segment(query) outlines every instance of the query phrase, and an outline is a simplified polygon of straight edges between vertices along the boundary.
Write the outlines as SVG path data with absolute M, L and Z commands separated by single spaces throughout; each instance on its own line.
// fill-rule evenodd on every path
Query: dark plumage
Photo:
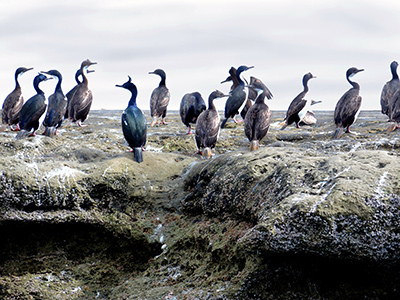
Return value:
M 160 76 L 161 80 L 158 87 L 154 89 L 151 95 L 150 104 L 150 111 L 152 119 L 151 126 L 153 126 L 158 123 L 158 118 L 162 116 L 162 120 L 161 124 L 166 124 L 165 119 L 170 98 L 170 93 L 166 85 L 166 73 L 161 69 L 157 69 L 149 74 L 155 74 Z
M 225 118 L 221 125 L 221 128 L 224 128 L 226 123 L 229 118 L 233 118 L 234 122 L 236 123 L 235 115 L 239 114 L 239 110 L 242 105 L 246 99 L 246 94 L 244 90 L 245 85 L 243 80 L 240 78 L 240 74 L 244 71 L 251 69 L 253 66 L 249 67 L 245 66 L 240 66 L 236 72 L 236 76 L 232 77 L 236 79 L 238 84 L 231 92 L 229 97 L 226 102 L 225 107 L 225 112 L 224 114 Z M 234 80 L 234 84 L 236 84 L 235 82 Z
M 76 73 L 75 74 L 75 79 L 77 84 L 68 92 L 67 92 L 65 96 L 66 96 L 67 100 L 67 107 L 65 113 L 65 119 L 68 119 L 68 109 L 70 101 L 72 97 L 75 93 L 80 83 L 82 83 L 82 81 L 80 81 L 79 76 L 81 76 L 81 69 L 78 69 Z M 92 72 L 96 72 L 93 70 L 88 70 L 88 69 L 86 70 L 87 74 Z
M 255 104 L 250 107 L 245 117 L 244 122 L 244 128 L 245 134 L 250 142 L 250 151 L 256 150 L 259 148 L 259 144 L 261 140 L 267 133 L 269 129 L 271 117 L 271 113 L 268 106 L 264 102 L 266 96 L 270 100 L 272 96 L 269 90 L 262 81 L 256 78 L 252 77 L 252 82 L 250 85 L 258 94 L 256 99 Z
M 394 98 L 396 94 L 400 89 L 400 83 L 399 78 L 397 72 L 398 62 L 394 61 L 390 64 L 390 68 L 392 75 L 392 79 L 385 84 L 382 90 L 380 104 L 381 102 L 381 109 L 382 113 L 387 115 L 389 117 L 389 121 L 392 118 L 391 113 L 392 113 L 392 109 L 394 102 Z
M 78 84 L 75 92 L 72 96 L 69 102 L 68 107 L 68 119 L 72 122 L 76 123 L 80 126 L 82 126 L 81 123 L 85 121 L 87 117 L 91 107 L 93 97 L 91 92 L 88 87 L 88 80 L 85 74 L 85 70 L 90 66 L 98 63 L 92 62 L 88 59 L 81 63 L 80 71 L 83 79 L 82 83 Z
M 24 101 L 20 85 L 18 81 L 19 76 L 20 76 L 27 71 L 34 69 L 32 68 L 21 67 L 16 70 L 15 75 L 15 83 L 16 85 L 14 89 L 6 98 L 3 103 L 2 110 L 2 125 L 0 131 L 5 131 L 8 125 L 12 130 L 12 125 L 17 125 L 16 130 L 19 130 L 18 124 L 19 120 L 19 113 L 24 103 Z
M 281 130 L 285 129 L 289 124 L 295 123 L 296 127 L 299 128 L 300 117 L 299 116 L 300 111 L 304 108 L 308 100 L 304 99 L 304 98 L 307 93 L 309 90 L 308 85 L 308 81 L 313 78 L 316 78 L 310 73 L 308 73 L 303 76 L 302 82 L 303 84 L 303 91 L 294 98 L 288 108 L 285 119 L 284 120 L 281 124 L 282 126 Z
M 199 153 L 202 153 L 204 157 L 212 157 L 211 149 L 215 147 L 219 134 L 220 126 L 219 128 L 220 118 L 213 101 L 218 98 L 227 97 L 221 92 L 217 90 L 209 94 L 208 105 L 208 109 L 202 112 L 199 116 L 196 123 L 195 135 L 195 139 L 196 143 Z
M 346 75 L 347 80 L 352 86 L 339 100 L 335 108 L 334 115 L 334 121 L 337 128 L 334 134 L 334 138 L 339 138 L 343 133 L 343 128 L 346 128 L 346 132 L 350 134 L 350 127 L 355 121 L 360 108 L 362 99 L 359 95 L 360 88 L 359 84 L 350 80 L 350 78 L 359 72 L 364 71 L 363 69 L 358 69 L 353 67 L 347 70 Z
M 34 87 L 37 93 L 37 94 L 27 100 L 23 106 L 20 111 L 20 117 L 19 126 L 21 130 L 16 137 L 20 138 L 24 137 L 28 135 L 34 136 L 36 131 L 39 127 L 39 121 L 40 117 L 45 113 L 46 107 L 45 101 L 46 99 L 43 91 L 39 87 L 40 82 L 50 79 L 41 73 L 34 78 Z M 32 128 L 33 132 L 31 133 Z
M 59 71 L 55 70 L 51 70 L 46 72 L 41 72 L 51 76 L 57 77 L 58 81 L 53 94 L 48 97 L 48 103 L 47 112 L 45 118 L 43 122 L 43 126 L 45 127 L 44 135 L 51 136 L 57 134 L 57 128 L 61 126 L 65 113 L 67 105 L 67 99 L 64 94 L 61 87 L 62 80 L 62 76 Z
M 195 124 L 200 113 L 206 109 L 206 105 L 200 93 L 198 92 L 191 93 L 185 94 L 181 101 L 180 106 L 180 116 L 182 121 L 188 128 L 187 134 L 191 134 L 191 123 Z
M 240 114 L 243 120 L 244 120 L 246 114 L 248 110 L 251 106 L 253 101 L 257 98 L 257 93 L 252 87 L 251 89 L 251 84 L 247 86 L 248 90 L 248 92 L 246 102 Z M 230 91 L 232 92 L 239 84 L 239 82 L 236 76 L 236 72 L 237 72 L 236 68 L 232 67 L 231 67 L 229 71 L 230 75 L 223 81 L 221 83 L 232 81 L 232 85 Z M 251 80 L 252 76 L 251 78 L 250 76 L 250 82 Z M 245 79 L 246 83 L 248 82 Z
M 138 107 L 136 103 L 137 94 L 138 94 L 136 86 L 131 82 L 131 78 L 128 76 L 129 80 L 122 85 L 116 85 L 117 87 L 121 87 L 126 89 L 131 92 L 131 97 L 127 107 L 124 111 L 121 117 L 122 130 L 125 138 L 129 145 L 132 149 L 134 153 L 134 157 L 135 161 L 139 163 L 143 161 L 142 149 L 146 143 L 147 129 L 146 118 L 142 111 Z

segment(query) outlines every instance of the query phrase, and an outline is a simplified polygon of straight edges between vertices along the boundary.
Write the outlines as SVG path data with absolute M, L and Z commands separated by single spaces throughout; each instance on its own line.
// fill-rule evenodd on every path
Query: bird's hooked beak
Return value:
M 114 86 L 123 88 L 123 86 L 121 85 L 116 84 L 116 85 Z
M 231 81 L 231 77 L 230 76 L 228 77 L 224 80 L 220 82 L 221 84 Z
M 27 68 L 24 72 L 26 72 L 34 69 L 32 66 L 31 68 Z
M 95 70 L 88 70 L 85 72 L 90 73 L 95 72 Z
M 251 67 L 247 67 L 247 70 L 254 68 L 254 66 L 249 66 Z
M 321 103 L 322 101 L 321 100 L 315 101 L 316 100 L 311 100 L 311 105 L 310 103 L 311 106 L 317 104 Z
M 364 69 L 359 69 L 358 68 L 357 73 L 360 72 L 364 71 Z

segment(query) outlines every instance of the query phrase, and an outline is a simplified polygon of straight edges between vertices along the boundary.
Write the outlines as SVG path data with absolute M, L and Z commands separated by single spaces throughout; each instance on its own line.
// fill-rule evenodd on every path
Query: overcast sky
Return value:
M 159 82 L 159 77 L 147 73 L 160 67 L 165 70 L 171 95 L 169 109 L 178 109 L 184 93 L 199 91 L 206 101 L 213 90 L 229 91 L 230 84 L 219 84 L 229 75 L 228 71 L 231 66 L 247 65 L 256 67 L 243 74 L 248 78 L 252 75 L 262 80 L 275 96 L 268 104 L 272 110 L 286 110 L 291 101 L 302 89 L 301 79 L 305 73 L 312 72 L 317 78 L 310 81 L 308 99 L 323 100 L 318 109 L 333 110 L 339 98 L 350 87 L 345 78 L 345 72 L 350 67 L 364 68 L 365 72 L 357 74 L 353 79 L 360 84 L 363 101 L 361 109 L 380 109 L 380 93 L 385 82 L 391 79 L 389 66 L 392 60 L 400 60 L 400 1 L 375 0 L 357 1 L 352 0 L 298 1 L 283 0 L 277 1 L 254 0 L 238 1 L 231 0 L 195 1 L 148 0 L 144 1 L 120 0 L 107 1 L 93 0 L 56 1 L 52 0 L 15 0 L 3 1 L 0 13 L 0 102 L 14 89 L 14 72 L 19 66 L 34 67 L 34 71 L 27 72 L 20 80 L 25 100 L 34 95 L 32 81 L 38 71 L 58 69 L 64 76 L 62 87 L 65 94 L 75 85 L 74 75 L 83 60 L 88 58 L 99 63 L 93 68 L 97 72 L 89 74 L 89 86 L 93 93 L 93 109 L 125 109 L 130 94 L 114 85 L 125 83 L 129 74 L 138 89 L 138 106 L 148 111 L 150 95 Z M 54 90 L 55 80 L 41 84 L 48 97 Z M 223 110 L 224 102 L 216 105 Z

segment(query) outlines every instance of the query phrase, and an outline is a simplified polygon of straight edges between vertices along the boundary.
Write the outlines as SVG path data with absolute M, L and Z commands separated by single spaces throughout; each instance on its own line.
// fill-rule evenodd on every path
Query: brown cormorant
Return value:
M 58 80 L 54 93 L 48 97 L 48 103 L 47 112 L 42 125 L 46 128 L 42 135 L 52 136 L 57 134 L 57 129 L 61 126 L 65 113 L 67 105 L 67 99 L 64 94 L 61 87 L 62 80 L 62 76 L 59 71 L 55 70 L 51 70 L 43 73 L 57 78 Z
M 235 119 L 235 115 L 239 114 L 239 110 L 242 105 L 246 99 L 246 94 L 244 90 L 245 85 L 244 81 L 240 78 L 240 74 L 244 71 L 245 71 L 255 67 L 253 66 L 249 67 L 245 66 L 241 66 L 237 69 L 235 79 L 237 79 L 238 83 L 239 83 L 230 94 L 230 95 L 226 102 L 225 107 L 225 112 L 224 114 L 225 118 L 221 125 L 221 128 L 225 128 L 224 127 L 227 121 L 230 117 L 233 118 L 234 122 L 237 123 L 237 120 Z
M 391 113 L 393 104 L 394 96 L 399 89 L 400 91 L 400 83 L 399 78 L 397 72 L 398 62 L 394 61 L 390 64 L 390 68 L 392 75 L 392 79 L 385 84 L 382 90 L 380 104 L 381 102 L 381 112 L 387 115 L 391 120 Z
M 116 85 L 117 87 L 121 87 L 126 89 L 131 92 L 131 97 L 127 107 L 124 111 L 121 117 L 121 121 L 123 134 L 130 147 L 131 147 L 134 153 L 134 157 L 135 161 L 139 163 L 143 161 L 143 156 L 142 154 L 143 148 L 146 143 L 147 127 L 146 122 L 146 118 L 142 111 L 138 107 L 136 103 L 137 93 L 138 95 L 137 88 L 131 81 L 131 77 L 128 76 L 129 80 L 122 85 Z
M 90 66 L 98 63 L 92 62 L 88 59 L 81 63 L 80 69 L 83 80 L 77 87 L 76 91 L 72 96 L 69 103 L 68 108 L 68 117 L 69 121 L 73 122 L 78 124 L 78 126 L 82 126 L 82 122 L 86 120 L 91 107 L 92 101 L 92 93 L 88 87 L 88 80 L 85 74 L 85 70 Z
M 77 84 L 68 92 L 67 92 L 65 96 L 66 96 L 67 100 L 67 107 L 65 113 L 65 119 L 68 119 L 68 108 L 70 101 L 72 97 L 75 93 L 77 89 L 77 88 L 82 81 L 80 81 L 79 76 L 81 76 L 81 69 L 78 69 L 75 74 L 75 79 Z M 95 70 L 88 70 L 87 68 L 86 72 L 87 74 L 93 72 L 95 72 Z
M 12 126 L 17 124 L 16 130 L 19 130 L 18 124 L 19 120 L 19 113 L 24 103 L 24 99 L 23 98 L 21 88 L 18 79 L 21 75 L 27 71 L 32 70 L 32 68 L 19 67 L 15 72 L 15 87 L 13 91 L 7 96 L 3 103 L 2 110 L 2 126 L 0 127 L 0 131 L 5 131 L 8 125 L 12 131 L 13 130 Z
M 162 116 L 162 120 L 161 124 L 166 125 L 165 119 L 167 111 L 167 107 L 170 99 L 170 93 L 166 85 L 166 73 L 161 69 L 157 69 L 149 74 L 155 74 L 160 76 L 161 80 L 158 87 L 154 89 L 151 95 L 150 104 L 150 111 L 152 119 L 151 126 L 153 126 L 158 123 L 158 118 Z
M 34 136 L 36 131 L 39 127 L 39 120 L 46 110 L 45 97 L 44 93 L 39 87 L 39 83 L 46 80 L 51 79 L 42 74 L 38 74 L 34 79 L 34 87 L 37 93 L 37 94 L 32 97 L 25 102 L 20 111 L 20 117 L 19 126 L 21 130 L 17 134 L 16 138 L 21 138 L 25 137 L 30 134 L 30 136 Z M 30 131 L 33 129 L 33 132 Z
M 350 134 L 350 127 L 355 121 L 357 117 L 361 104 L 362 99 L 360 95 L 359 97 L 360 86 L 359 84 L 350 80 L 350 78 L 359 72 L 364 71 L 364 69 L 358 69 L 354 67 L 347 70 L 346 75 L 347 80 L 352 86 L 339 100 L 335 108 L 334 115 L 334 121 L 337 128 L 336 129 L 334 134 L 334 138 L 339 138 L 343 133 L 343 129 L 346 128 L 346 132 Z
M 187 134 L 192 134 L 191 129 L 190 123 L 195 124 L 200 113 L 206 109 L 205 103 L 200 93 L 198 92 L 194 92 L 192 93 L 188 93 L 184 95 L 181 101 L 180 106 L 180 116 L 182 121 L 188 128 Z
M 195 135 L 195 139 L 198 150 L 198 153 L 202 154 L 205 157 L 211 157 L 212 155 L 211 149 L 215 147 L 219 135 L 220 125 L 220 117 L 215 106 L 213 102 L 216 99 L 228 96 L 217 90 L 209 94 L 208 105 L 208 109 L 202 112 L 199 116 L 196 123 Z
M 305 106 L 308 100 L 304 99 L 304 98 L 307 93 L 309 90 L 308 85 L 308 81 L 313 78 L 316 78 L 310 73 L 308 73 L 303 76 L 302 82 L 304 88 L 302 92 L 295 97 L 290 104 L 287 111 L 286 116 L 284 120 L 281 124 L 282 127 L 281 130 L 285 129 L 289 124 L 295 123 L 296 127 L 300 128 L 299 124 L 300 120 L 299 113 Z
M 270 125 L 271 113 L 268 106 L 264 103 L 265 97 L 272 99 L 272 94 L 262 81 L 256 78 L 252 77 L 252 80 L 249 86 L 254 89 L 258 94 L 258 95 L 255 101 L 255 104 L 250 107 L 245 117 L 244 122 L 244 128 L 245 134 L 250 142 L 250 151 L 256 150 L 259 148 L 259 144 L 261 140 L 267 133 Z

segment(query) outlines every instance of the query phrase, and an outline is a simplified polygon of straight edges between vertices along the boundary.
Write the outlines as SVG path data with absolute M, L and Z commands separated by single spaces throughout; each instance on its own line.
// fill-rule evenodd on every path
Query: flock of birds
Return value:
M 244 122 L 244 132 L 250 143 L 250 150 L 258 149 L 261 141 L 269 130 L 271 118 L 271 112 L 264 98 L 272 99 L 272 93 L 262 81 L 254 77 L 250 77 L 249 83 L 242 77 L 242 73 L 252 68 L 243 65 L 237 68 L 231 67 L 228 78 L 220 83 L 233 82 L 228 96 L 217 89 L 209 95 L 207 108 L 201 95 L 197 92 L 185 94 L 180 103 L 180 116 L 182 121 L 188 128 L 188 134 L 192 134 L 191 124 L 195 124 L 195 140 L 199 153 L 206 157 L 210 157 L 218 139 L 220 129 L 225 127 L 227 121 L 231 118 L 237 123 L 236 117 L 242 107 L 240 114 Z M 35 135 L 35 131 L 39 128 L 39 119 L 46 112 L 43 124 L 45 129 L 43 134 L 49 136 L 56 135 L 58 129 L 64 121 L 82 126 L 87 117 L 91 107 L 93 97 L 88 85 L 87 74 L 95 71 L 87 69 L 96 63 L 88 59 L 83 61 L 75 76 L 77 85 L 64 96 L 61 86 L 63 76 L 56 70 L 43 71 L 36 76 L 33 84 L 37 94 L 24 102 L 18 80 L 19 76 L 32 69 L 21 67 L 16 70 L 15 75 L 16 88 L 6 97 L 2 107 L 2 124 L 0 131 L 4 131 L 8 128 L 17 131 L 16 139 Z M 121 124 L 124 137 L 134 153 L 134 160 L 139 163 L 143 161 L 143 151 L 147 137 L 147 124 L 145 115 L 136 104 L 137 88 L 128 75 L 128 81 L 121 85 L 115 85 L 131 91 L 131 97 L 121 117 Z M 336 127 L 334 138 L 338 138 L 345 132 L 350 133 L 350 127 L 356 120 L 361 104 L 360 88 L 359 84 L 351 80 L 354 75 L 364 70 L 352 67 L 347 70 L 346 78 L 352 87 L 338 100 L 334 113 L 334 120 Z M 382 113 L 387 115 L 391 124 L 387 131 L 392 131 L 399 127 L 400 117 L 400 83 L 397 71 L 398 63 L 394 61 L 390 65 L 392 79 L 384 85 L 381 96 Z M 170 94 L 166 84 L 166 74 L 161 68 L 149 73 L 160 76 L 161 80 L 158 87 L 152 92 L 150 100 L 150 112 L 152 119 L 150 126 L 156 125 L 161 117 L 161 124 L 166 124 L 165 119 L 170 98 Z M 299 129 L 304 113 L 304 108 L 307 103 L 305 96 L 309 90 L 308 83 L 310 79 L 315 78 L 310 72 L 303 76 L 303 90 L 291 102 L 281 126 L 282 130 L 294 123 Z M 48 106 L 44 92 L 39 88 L 40 83 L 53 77 L 58 79 L 54 93 L 48 97 Z M 213 101 L 227 97 L 225 105 L 224 118 L 221 124 L 219 114 Z M 311 105 L 315 104 L 321 101 L 311 101 Z

